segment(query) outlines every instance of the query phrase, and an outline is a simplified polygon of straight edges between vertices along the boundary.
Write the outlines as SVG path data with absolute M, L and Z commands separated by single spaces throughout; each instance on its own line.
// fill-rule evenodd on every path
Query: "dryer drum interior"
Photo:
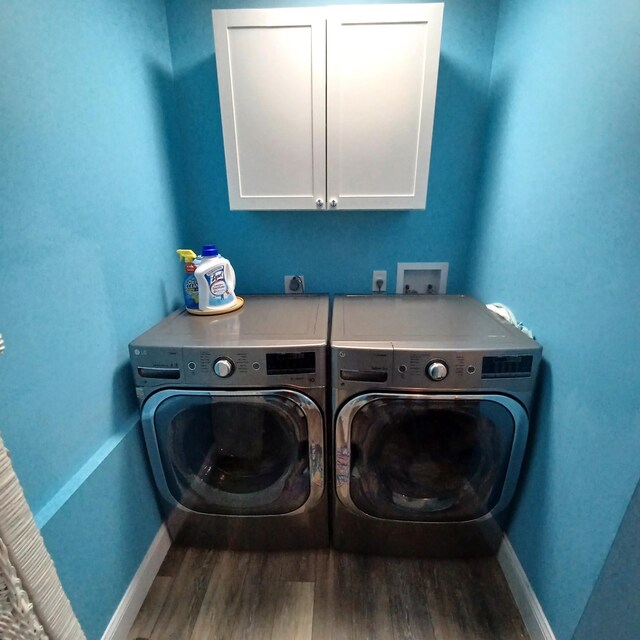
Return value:
M 282 514 L 294 511 L 306 502 L 310 494 L 309 444 L 306 416 L 296 403 L 284 395 L 275 391 L 267 394 L 253 395 L 247 393 L 230 396 L 202 395 L 174 395 L 161 402 L 155 411 L 154 422 L 161 463 L 169 491 L 177 502 L 194 511 L 211 514 L 244 515 Z
M 450 522 L 476 519 L 490 512 L 499 501 L 505 481 L 515 434 L 515 423 L 511 412 L 499 403 L 484 399 L 469 399 L 452 401 L 434 400 L 427 396 L 405 397 L 390 396 L 372 400 L 364 405 L 353 415 L 350 427 L 350 494 L 355 506 L 367 514 L 385 519 Z

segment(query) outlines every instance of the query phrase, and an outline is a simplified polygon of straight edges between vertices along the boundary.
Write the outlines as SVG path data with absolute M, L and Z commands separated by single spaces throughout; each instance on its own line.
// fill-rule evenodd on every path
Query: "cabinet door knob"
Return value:
M 324 201 L 320 198 L 319 198 L 316 200 L 316 204 L 318 208 L 322 208 L 324 205 Z
M 336 199 L 331 199 L 329 204 L 331 208 L 336 208 L 338 203 Z

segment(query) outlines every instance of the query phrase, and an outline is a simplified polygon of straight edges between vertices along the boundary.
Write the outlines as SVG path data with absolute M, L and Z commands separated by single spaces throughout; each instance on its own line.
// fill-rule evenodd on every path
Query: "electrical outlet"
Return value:
M 387 278 L 387 274 L 386 270 L 375 271 L 374 269 L 372 279 L 372 291 L 377 293 L 386 292 Z
M 305 284 L 303 275 L 289 275 L 284 277 L 284 290 L 285 294 L 303 294 L 305 291 Z

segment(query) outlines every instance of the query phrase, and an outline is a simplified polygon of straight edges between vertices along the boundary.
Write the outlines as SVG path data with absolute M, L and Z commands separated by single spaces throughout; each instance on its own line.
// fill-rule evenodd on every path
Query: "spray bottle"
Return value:
M 195 275 L 196 269 L 200 261 L 192 250 L 187 250 L 181 249 L 176 251 L 180 257 L 180 261 L 185 261 L 185 277 L 183 283 L 183 289 L 185 304 L 187 310 L 199 308 L 199 299 L 198 284 Z

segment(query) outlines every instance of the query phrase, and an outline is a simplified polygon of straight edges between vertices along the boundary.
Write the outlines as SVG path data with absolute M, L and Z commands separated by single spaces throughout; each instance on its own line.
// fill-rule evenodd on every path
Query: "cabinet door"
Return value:
M 231 209 L 311 209 L 324 208 L 326 189 L 325 96 L 325 9 L 304 9 L 234 10 L 213 10 L 214 30 L 225 153 Z
M 327 25 L 327 199 L 331 206 L 340 209 L 425 209 L 439 57 L 443 4 L 420 4 L 416 5 L 343 6 L 329 7 Z

